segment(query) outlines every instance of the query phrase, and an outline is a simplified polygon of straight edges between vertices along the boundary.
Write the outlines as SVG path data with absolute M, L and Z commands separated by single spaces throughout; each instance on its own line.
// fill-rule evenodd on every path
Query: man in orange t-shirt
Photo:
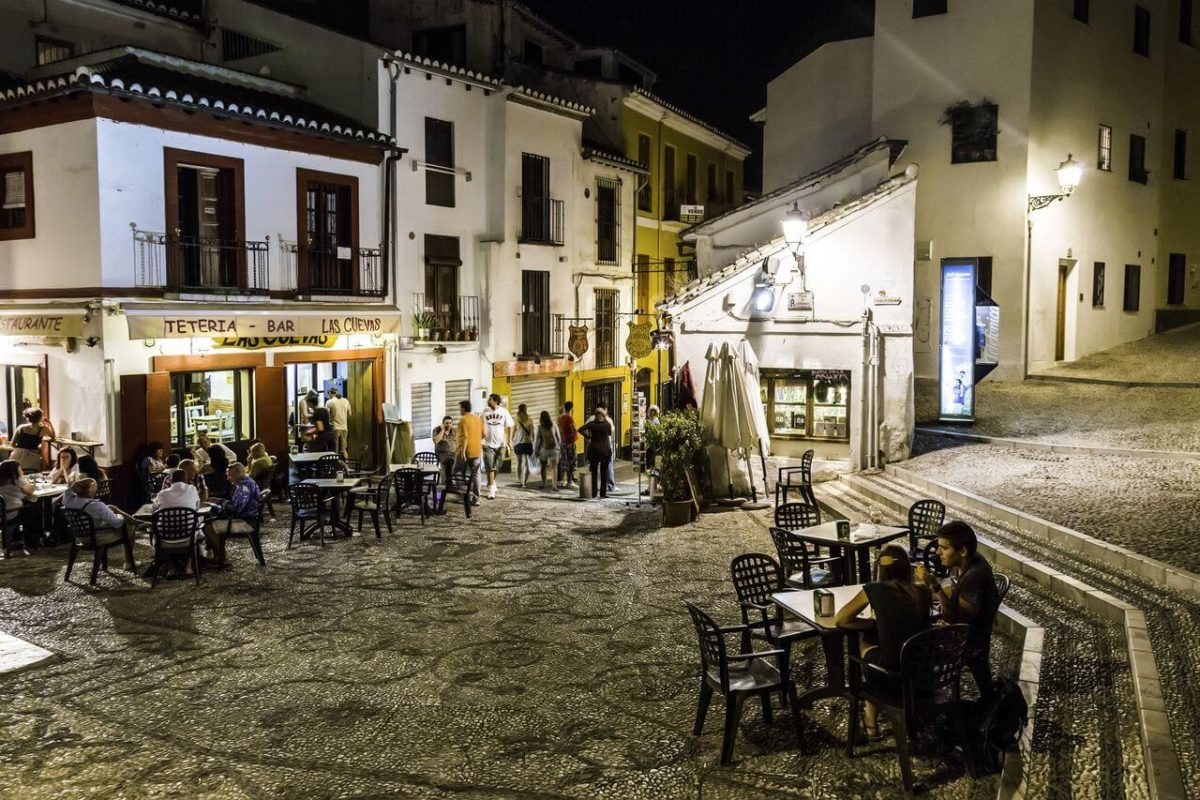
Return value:
M 471 401 L 465 400 L 460 402 L 461 413 L 456 435 L 457 445 L 457 469 L 464 472 L 470 471 L 473 475 L 470 502 L 478 506 L 481 488 L 480 473 L 482 452 L 483 420 L 479 415 L 472 413 Z

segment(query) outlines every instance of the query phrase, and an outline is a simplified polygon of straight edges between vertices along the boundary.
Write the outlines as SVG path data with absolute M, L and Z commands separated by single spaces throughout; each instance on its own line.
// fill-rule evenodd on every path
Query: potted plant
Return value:
M 467 332 L 467 340 L 473 342 L 477 340 L 478 332 L 475 327 L 470 327 Z
M 703 445 L 701 426 L 698 414 L 693 411 L 672 411 L 661 415 L 656 423 L 646 426 L 645 436 L 648 447 L 654 450 L 663 492 L 664 526 L 671 527 L 686 524 L 691 521 L 694 499 L 688 482 L 687 471 L 693 464 Z
M 414 309 L 413 318 L 413 323 L 416 330 L 416 338 L 419 340 L 428 339 L 429 335 L 429 330 L 433 324 L 435 319 L 432 311 L 425 309 Z

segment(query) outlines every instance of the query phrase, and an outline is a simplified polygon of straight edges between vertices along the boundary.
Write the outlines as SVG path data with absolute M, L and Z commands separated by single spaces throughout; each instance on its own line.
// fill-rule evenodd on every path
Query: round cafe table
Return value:
M 336 478 L 309 478 L 299 482 L 319 487 L 322 497 L 328 497 L 330 502 L 330 526 L 335 532 L 342 531 L 349 539 L 354 534 L 350 524 L 341 518 L 341 496 L 357 486 L 362 482 L 362 478 L 346 478 L 340 481 Z

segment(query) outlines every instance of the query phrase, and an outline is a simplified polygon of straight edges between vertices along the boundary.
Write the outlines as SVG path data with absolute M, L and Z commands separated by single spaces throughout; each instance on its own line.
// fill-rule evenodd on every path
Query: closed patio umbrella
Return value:
M 743 373 L 746 393 L 750 404 L 755 426 L 758 436 L 758 447 L 765 486 L 768 480 L 767 467 L 765 458 L 769 451 L 770 436 L 765 413 L 765 409 L 761 399 L 761 385 L 759 379 L 759 363 L 753 347 L 747 338 L 739 343 L 738 353 Z

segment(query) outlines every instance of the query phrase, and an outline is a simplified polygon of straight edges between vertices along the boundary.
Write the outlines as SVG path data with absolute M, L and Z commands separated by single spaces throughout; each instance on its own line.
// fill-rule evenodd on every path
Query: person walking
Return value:
M 541 466 L 542 489 L 546 489 L 547 475 L 551 476 L 551 488 L 555 490 L 559 489 L 558 474 L 559 455 L 561 447 L 561 440 L 558 426 L 552 420 L 548 411 L 543 410 L 540 415 L 539 423 L 536 431 L 534 444 Z
M 460 401 L 460 418 L 455 436 L 456 442 L 456 469 L 470 472 L 472 479 L 470 490 L 470 502 L 474 505 L 478 505 L 480 496 L 480 463 L 483 452 L 483 437 L 484 425 L 480 416 L 472 412 L 472 406 L 469 400 Z
M 517 413 L 514 419 L 514 427 L 512 439 L 513 452 L 516 458 L 516 467 L 518 480 L 523 488 L 527 485 L 527 480 L 529 476 L 529 460 L 534 451 L 535 423 L 528 413 L 526 404 L 522 403 L 518 405 Z
M 561 483 L 565 476 L 565 486 L 575 486 L 575 471 L 577 463 L 577 445 L 578 433 L 573 416 L 573 401 L 566 401 L 563 406 L 563 412 L 558 418 L 557 423 L 560 445 L 558 464 L 560 473 L 556 476 Z
M 337 389 L 330 387 L 327 392 L 327 401 L 325 407 L 328 413 L 331 427 L 335 441 L 336 452 L 344 459 L 349 458 L 348 445 L 348 423 L 352 410 L 350 402 L 345 398 L 341 396 Z
M 598 407 L 592 420 L 579 428 L 579 433 L 584 436 L 586 443 L 586 454 L 592 481 L 591 490 L 592 497 L 607 498 L 608 492 L 607 474 L 609 461 L 612 457 L 612 426 L 605 417 L 603 409 Z
M 496 473 L 500 462 L 506 453 L 511 451 L 514 421 L 508 410 L 501 405 L 501 398 L 497 393 L 491 393 L 487 402 L 487 409 L 482 415 L 484 430 L 482 446 L 483 465 L 487 473 L 488 485 L 488 499 L 496 499 Z

